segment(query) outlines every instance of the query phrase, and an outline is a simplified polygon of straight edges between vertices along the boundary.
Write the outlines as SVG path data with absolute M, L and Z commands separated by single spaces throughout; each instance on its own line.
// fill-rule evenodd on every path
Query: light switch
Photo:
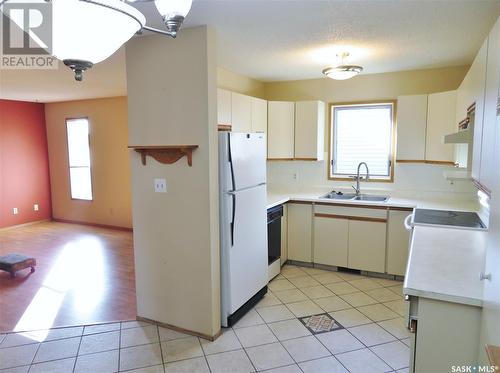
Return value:
M 165 193 L 167 192 L 167 188 L 166 179 L 154 179 L 154 184 L 155 192 L 158 193 Z
M 34 204 L 34 211 L 39 211 L 39 205 L 38 204 Z
M 18 208 L 14 207 L 13 210 L 13 214 L 16 215 L 18 214 Z

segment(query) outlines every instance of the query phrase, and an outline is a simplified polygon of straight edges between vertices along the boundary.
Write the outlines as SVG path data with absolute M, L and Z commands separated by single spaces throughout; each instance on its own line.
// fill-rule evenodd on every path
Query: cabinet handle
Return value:
M 404 223 L 405 229 L 408 231 L 412 231 L 413 229 L 413 227 L 411 223 L 411 219 L 413 215 L 413 213 L 412 213 L 405 218 Z
M 492 277 L 491 273 L 486 274 L 483 272 L 482 271 L 479 275 L 479 280 L 482 281 L 486 280 L 491 281 Z
M 417 320 L 415 319 L 410 319 L 408 326 L 408 328 L 409 332 L 413 334 L 416 333 L 417 327 Z

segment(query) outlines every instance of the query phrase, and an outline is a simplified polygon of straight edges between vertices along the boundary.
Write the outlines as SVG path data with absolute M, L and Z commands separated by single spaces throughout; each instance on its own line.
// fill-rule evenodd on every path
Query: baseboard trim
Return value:
M 35 225 L 40 223 L 49 222 L 52 220 L 50 219 L 41 219 L 43 220 L 32 221 L 34 222 L 29 222 L 12 226 L 4 227 L 0 228 L 0 232 L 18 228 L 20 228 Z
M 72 220 L 56 218 L 53 218 L 52 221 L 62 223 L 81 225 L 94 227 L 110 229 L 122 231 L 133 232 L 133 228 L 125 227 L 110 225 L 95 223 L 87 222 Z
M 221 329 L 213 336 L 208 335 L 201 333 L 178 327 L 165 323 L 154 320 L 139 316 L 136 317 L 137 321 L 141 321 L 149 323 L 168 329 L 190 335 L 195 336 L 211 341 L 215 341 L 222 333 L 222 329 Z

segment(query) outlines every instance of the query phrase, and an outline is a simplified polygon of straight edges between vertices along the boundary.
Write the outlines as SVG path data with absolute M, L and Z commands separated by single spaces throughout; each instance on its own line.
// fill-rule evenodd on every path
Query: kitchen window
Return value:
M 330 157 L 329 178 L 336 180 L 350 180 L 357 172 L 357 167 L 360 162 L 368 163 L 371 181 L 393 182 L 393 173 L 395 141 L 395 116 L 396 106 L 395 101 L 382 101 L 373 103 L 330 104 L 330 146 L 329 153 Z M 366 172 L 363 167 L 362 172 Z
M 71 197 L 72 199 L 85 200 L 93 200 L 92 189 L 90 153 L 89 136 L 89 123 L 87 118 L 80 118 L 76 119 L 66 119 L 69 170 Z

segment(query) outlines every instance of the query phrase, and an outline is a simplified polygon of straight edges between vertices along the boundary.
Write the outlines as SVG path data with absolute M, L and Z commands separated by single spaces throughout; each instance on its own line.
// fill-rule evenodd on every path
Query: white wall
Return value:
M 218 212 L 218 144 L 216 128 L 216 50 L 214 33 L 207 26 L 183 30 L 175 40 L 164 36 L 146 36 L 133 39 L 126 45 L 129 123 L 129 145 L 199 145 L 193 155 L 193 166 L 188 168 L 186 157 L 171 165 L 161 164 L 148 157 L 146 166 L 142 165 L 138 153 L 131 151 L 134 244 L 137 300 L 138 315 L 210 337 L 216 336 L 220 329 L 220 286 Z M 166 178 L 168 193 L 154 193 L 153 178 Z
M 416 197 L 455 198 L 476 199 L 476 191 L 469 181 L 459 181 L 452 184 L 443 177 L 443 171 L 455 169 L 453 167 L 424 164 L 396 164 L 394 183 L 362 182 L 361 187 L 362 191 L 374 190 L 391 192 L 392 195 L 410 195 Z M 301 190 L 314 188 L 333 189 L 350 189 L 354 182 L 332 181 L 327 179 L 327 162 L 283 161 L 267 161 L 268 171 L 268 188 L 274 191 L 296 189 Z M 294 174 L 298 174 L 298 180 L 294 179 Z M 324 155 L 328 160 L 328 154 Z

